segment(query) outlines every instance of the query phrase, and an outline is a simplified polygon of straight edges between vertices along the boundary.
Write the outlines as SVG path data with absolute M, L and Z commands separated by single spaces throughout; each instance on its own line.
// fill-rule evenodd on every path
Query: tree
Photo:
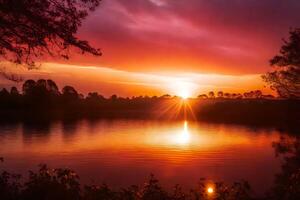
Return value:
M 41 96 L 47 96 L 47 98 L 54 95 L 55 96 L 60 95 L 59 90 L 55 82 L 51 80 L 40 79 L 35 82 L 34 80 L 27 80 L 23 85 L 23 94 L 25 95 L 34 96 L 38 97 L 37 96 L 43 97 Z
M 232 93 L 231 96 L 231 98 L 235 99 L 237 96 L 237 94 L 236 93 Z
M 231 98 L 231 94 L 229 93 L 224 93 L 224 98 Z
M 77 91 L 71 86 L 65 86 L 64 88 L 63 86 L 62 93 L 63 97 L 67 98 L 67 100 L 77 100 L 79 97 L 79 95 Z
M 2 88 L 4 89 L 0 90 L 0 97 L 5 97 L 9 96 L 9 93 L 6 88 Z
M 292 136 L 282 135 L 281 136 L 278 141 L 273 142 L 272 145 L 275 151 L 276 156 L 281 158 L 282 161 L 281 172 L 276 174 L 274 181 L 275 184 L 270 192 L 271 196 L 267 199 L 284 200 L 293 200 L 300 199 L 300 137 L 295 135 L 296 136 Z
M 217 95 L 219 98 L 223 98 L 224 94 L 223 91 L 219 91 L 217 94 Z
M 111 96 L 110 99 L 110 100 L 115 101 L 118 99 L 117 94 L 116 96 L 115 94 Z
M 30 80 L 26 80 L 22 87 L 23 94 L 25 95 L 29 95 L 33 94 L 34 86 L 35 88 L 36 82 L 34 80 L 28 79 Z
M 0 56 L 8 60 L 19 64 L 24 63 L 31 67 L 34 67 L 34 58 L 36 58 L 44 55 L 59 56 L 68 59 L 69 57 L 69 52 L 71 47 L 78 49 L 83 53 L 90 53 L 94 55 L 100 55 L 100 51 L 90 46 L 88 42 L 83 40 L 78 39 L 75 35 L 84 18 L 88 15 L 88 12 L 94 10 L 99 4 L 100 0 L 15 0 L 0 0 Z
M 96 92 L 90 92 L 86 98 L 87 100 L 96 102 L 101 100 L 105 100 L 105 98 L 101 95 L 100 95 Z
M 269 72 L 262 77 L 264 81 L 266 81 L 271 87 L 271 89 L 276 90 L 279 96 L 285 98 L 300 98 L 300 28 L 297 28 L 290 31 L 289 41 L 283 40 L 284 43 L 280 50 L 279 54 L 274 57 L 274 58 L 270 60 L 270 64 L 274 67 L 273 71 Z
M 254 98 L 261 98 L 263 94 L 262 93 L 260 90 L 255 90 L 254 93 Z
M 239 93 L 236 94 L 236 99 L 242 99 L 243 97 L 243 95 Z
M 171 95 L 167 94 L 165 94 L 159 97 L 161 99 L 170 99 L 171 97 Z
M 49 92 L 54 95 L 59 95 L 60 93 L 57 85 L 53 80 L 49 79 L 46 81 L 46 87 Z
M 209 97 L 205 94 L 201 94 L 197 96 L 199 97 L 197 98 L 202 99 L 207 99 Z
M 244 98 L 252 98 L 252 96 L 253 92 L 251 90 L 250 92 L 246 92 L 243 94 Z
M 210 98 L 215 98 L 215 95 L 213 91 L 210 91 L 208 95 L 209 95 Z
M 12 87 L 10 91 L 10 94 L 14 96 L 18 96 L 19 94 L 19 92 L 17 88 L 16 87 Z

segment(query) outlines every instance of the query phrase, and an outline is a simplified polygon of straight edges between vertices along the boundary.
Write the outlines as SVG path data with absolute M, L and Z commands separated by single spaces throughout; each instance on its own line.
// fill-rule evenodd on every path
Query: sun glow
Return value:
M 209 194 L 213 194 L 214 192 L 214 188 L 212 187 L 208 187 L 207 190 L 208 195 Z
M 185 100 L 186 99 L 191 98 L 195 90 L 198 87 L 195 84 L 190 82 L 183 79 L 175 78 L 177 79 L 172 79 L 170 83 L 169 82 L 169 87 L 170 91 L 172 91 L 175 95 L 180 97 Z
M 183 99 L 188 99 L 190 96 L 187 90 L 182 90 L 184 91 L 180 91 L 180 93 L 178 95 Z
M 184 121 L 184 123 L 182 131 L 181 130 L 178 134 L 177 133 L 174 137 L 175 142 L 178 144 L 184 145 L 189 144 L 191 138 L 188 128 L 188 122 L 186 121 Z
M 177 85 L 177 89 L 178 91 L 176 92 L 178 96 L 182 98 L 183 99 L 189 99 L 187 98 L 191 97 L 191 87 L 189 83 L 185 82 L 179 82 L 175 85 Z

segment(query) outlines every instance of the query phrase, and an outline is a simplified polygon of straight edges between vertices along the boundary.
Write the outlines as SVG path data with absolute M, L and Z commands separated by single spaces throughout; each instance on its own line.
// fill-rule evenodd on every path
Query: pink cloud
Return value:
M 80 35 L 84 38 L 90 39 L 93 45 L 103 48 L 104 57 L 98 59 L 90 58 L 78 58 L 75 62 L 79 61 L 85 63 L 99 65 L 103 64 L 120 69 L 140 71 L 171 69 L 174 64 L 176 70 L 185 70 L 227 73 L 261 73 L 269 69 L 268 61 L 279 49 L 281 42 L 281 38 L 287 36 L 289 28 L 297 26 L 300 19 L 300 2 L 292 0 L 283 1 L 279 0 L 247 0 L 243 1 L 231 0 L 226 1 L 210 0 L 191 0 L 187 1 L 173 0 L 133 0 L 129 1 L 119 0 L 104 0 L 98 9 L 88 19 L 82 28 Z

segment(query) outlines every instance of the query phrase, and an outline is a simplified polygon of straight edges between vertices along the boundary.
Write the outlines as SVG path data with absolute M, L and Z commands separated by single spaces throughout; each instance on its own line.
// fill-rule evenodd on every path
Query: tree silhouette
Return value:
M 19 94 L 19 92 L 17 88 L 16 87 L 12 87 L 10 91 L 10 94 L 16 96 L 20 95 Z
M 246 92 L 242 95 L 246 98 L 256 98 L 256 99 L 264 97 L 263 96 L 262 91 L 258 90 L 253 90 L 255 91 Z
M 57 85 L 56 84 L 53 80 L 48 79 L 46 82 L 46 87 L 49 92 L 54 95 L 59 95 L 60 93 Z
M 279 141 L 273 143 L 273 147 L 275 151 L 276 155 L 281 157 L 283 161 L 281 168 L 281 172 L 275 175 L 275 183 L 271 191 L 269 199 L 282 200 L 298 200 L 300 197 L 300 136 L 293 136 L 281 135 Z
M 85 185 L 84 187 L 80 184 L 79 177 L 73 170 L 66 168 L 49 169 L 45 164 L 40 165 L 39 171 L 29 171 L 29 176 L 25 182 L 22 176 L 3 171 L 0 174 L 0 198 L 4 200 L 48 200 L 53 199 L 76 200 L 159 200 L 230 200 L 236 199 L 241 200 L 253 200 L 250 185 L 245 181 L 234 182 L 233 184 L 228 184 L 221 182 L 212 183 L 215 187 L 215 192 L 212 196 L 207 193 L 207 182 L 205 179 L 201 179 L 197 186 L 189 191 L 184 191 L 179 185 L 175 185 L 172 191 L 166 190 L 153 175 L 142 185 L 133 185 L 125 188 L 115 189 L 106 184 L 96 185 Z
M 270 60 L 270 64 L 275 68 L 273 71 L 266 73 L 268 74 L 263 75 L 263 79 L 270 85 L 272 89 L 276 90 L 279 96 L 285 98 L 300 98 L 300 28 L 296 28 L 298 29 L 291 30 L 290 33 L 289 41 L 283 40 L 284 43 L 280 50 L 280 53 Z
M 115 101 L 118 99 L 117 94 L 116 96 L 115 94 L 111 96 L 110 99 L 110 100 Z
M 88 15 L 88 12 L 94 10 L 98 5 L 101 0 L 14 0 L 0 0 L 0 56 L 8 60 L 18 64 L 25 63 L 30 67 L 34 67 L 34 58 L 36 58 L 44 55 L 59 56 L 68 59 L 69 57 L 70 48 L 74 47 L 84 53 L 90 53 L 94 55 L 100 55 L 100 51 L 90 46 L 88 42 L 83 40 L 78 39 L 75 35 L 84 18 Z
M 171 98 L 171 95 L 167 94 L 165 94 L 159 97 L 159 98 L 163 99 L 167 99 Z
M 219 91 L 217 94 L 217 95 L 219 98 L 223 98 L 224 94 L 223 91 Z
M 210 98 L 215 98 L 215 95 L 213 91 L 210 91 L 208 94 Z
M 224 93 L 224 98 L 231 98 L 231 94 L 229 93 Z
M 30 79 L 31 80 L 26 80 L 23 85 L 22 88 L 23 94 L 25 95 L 29 95 L 33 94 L 34 86 L 35 88 L 36 83 L 35 81 Z
M 71 86 L 65 86 L 64 88 L 63 86 L 62 92 L 63 96 L 75 98 L 78 98 L 78 92 Z
M 209 97 L 205 94 L 201 94 L 197 96 L 199 97 L 197 98 L 202 99 L 207 99 Z
M 262 96 L 262 92 L 259 90 L 255 90 L 254 93 L 254 98 L 261 98 Z
M 101 95 L 100 95 L 96 92 L 90 92 L 86 98 L 86 100 L 93 102 L 97 102 L 106 99 Z
M 9 93 L 6 88 L 3 88 L 0 92 L 0 96 L 8 96 L 9 94 Z
M 40 165 L 40 170 L 37 172 L 30 171 L 29 180 L 26 184 L 26 188 L 23 192 L 23 198 L 21 198 L 25 200 L 46 199 L 56 199 L 75 200 L 80 199 L 80 187 L 79 178 L 77 174 L 73 171 L 69 169 L 55 169 L 51 170 L 45 165 Z

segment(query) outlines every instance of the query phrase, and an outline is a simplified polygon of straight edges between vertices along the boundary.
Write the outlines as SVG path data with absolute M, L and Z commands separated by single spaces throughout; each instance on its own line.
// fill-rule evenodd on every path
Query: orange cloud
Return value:
M 269 90 L 263 87 L 263 84 L 259 74 L 237 75 L 206 74 L 196 73 L 181 73 L 173 72 L 165 73 L 161 72 L 151 73 L 133 72 L 122 70 L 118 70 L 107 67 L 69 65 L 53 63 L 43 63 L 41 68 L 36 70 L 28 70 L 20 68 L 16 68 L 12 73 L 17 73 L 25 79 L 38 79 L 42 78 L 47 79 L 49 78 L 57 82 L 61 89 L 65 85 L 71 85 L 78 89 L 82 93 L 86 94 L 91 91 L 96 91 L 108 97 L 113 94 L 116 94 L 122 96 L 133 96 L 146 95 L 150 96 L 167 94 L 180 96 L 183 94 L 194 97 L 202 93 L 206 93 L 210 91 L 217 91 L 221 90 L 225 92 L 244 92 L 248 90 L 259 89 L 263 90 L 265 92 L 270 92 Z M 4 79 L 0 79 L 0 86 L 11 86 L 17 84 Z M 21 85 L 19 82 L 19 89 Z
M 103 1 L 96 12 L 92 14 L 84 24 L 79 35 L 90 40 L 94 45 L 102 48 L 104 54 L 101 58 L 85 57 L 77 57 L 70 63 L 100 66 L 109 66 L 116 69 L 131 71 L 155 72 L 160 71 L 185 71 L 230 74 L 246 74 L 263 73 L 269 69 L 268 61 L 279 49 L 281 42 L 281 38 L 286 36 L 289 28 L 297 26 L 300 19 L 300 3 L 290 0 L 283 2 L 279 0 L 262 1 L 258 0 L 241 2 L 230 0 L 225 2 L 197 0 L 181 1 L 153 0 L 133 0 L 129 2 L 120 0 Z
M 270 69 L 268 61 L 278 50 L 281 44 L 281 38 L 287 35 L 289 28 L 299 25 L 300 17 L 300 3 L 293 0 L 264 0 L 239 1 L 229 0 L 225 1 L 207 0 L 172 1 L 164 0 L 134 0 L 128 1 L 116 0 L 102 1 L 98 9 L 89 16 L 79 31 L 78 37 L 89 40 L 92 45 L 102 49 L 103 57 L 94 57 L 87 55 L 72 55 L 70 62 L 51 58 L 45 58 L 39 61 L 44 63 L 49 62 L 43 67 L 51 72 L 30 72 L 32 77 L 50 77 L 62 85 L 71 84 L 83 92 L 95 90 L 106 95 L 115 93 L 126 96 L 137 95 L 150 95 L 166 93 L 177 94 L 172 84 L 187 85 L 193 89 L 189 92 L 193 95 L 211 90 L 221 90 L 239 92 L 252 89 L 261 89 L 266 91 L 260 78 L 260 74 L 264 73 Z M 2 80 L 1 86 L 12 85 Z M 60 63 L 65 65 L 54 64 Z

